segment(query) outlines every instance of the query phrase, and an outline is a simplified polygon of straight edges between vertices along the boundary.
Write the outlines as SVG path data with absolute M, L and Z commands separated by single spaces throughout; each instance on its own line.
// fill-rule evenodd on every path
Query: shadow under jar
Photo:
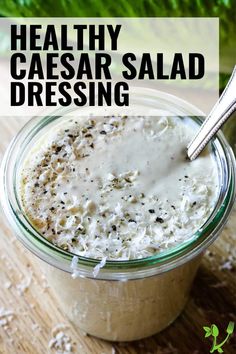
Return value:
M 62 309 L 74 325 L 91 335 L 112 341 L 129 341 L 136 340 L 150 336 L 164 329 L 176 319 L 185 306 L 193 280 L 203 255 L 206 250 L 219 234 L 226 221 L 234 202 L 235 194 L 235 162 L 233 154 L 221 131 L 211 143 L 212 152 L 217 162 L 220 190 L 213 212 L 199 230 L 189 237 L 186 241 L 171 248 L 160 252 L 150 257 L 125 261 L 115 261 L 107 260 L 105 265 L 94 279 L 93 270 L 100 260 L 78 256 L 78 263 L 71 268 L 74 254 L 55 246 L 42 236 L 30 223 L 22 207 L 21 198 L 19 194 L 19 172 L 28 151 L 46 131 L 54 126 L 68 115 L 74 116 L 76 110 L 72 109 L 58 110 L 58 116 L 37 117 L 30 120 L 12 141 L 5 155 L 1 168 L 1 200 L 3 209 L 11 228 L 23 244 L 33 253 L 42 260 L 40 264 L 55 295 Z M 151 112 L 154 116 L 156 107 L 163 112 L 168 112 L 173 116 L 183 116 L 190 117 L 198 124 L 202 124 L 201 112 L 189 104 L 170 95 L 156 91 L 139 89 L 132 98 L 137 105 L 142 106 L 145 112 Z M 72 279 L 72 273 L 76 271 L 77 277 Z

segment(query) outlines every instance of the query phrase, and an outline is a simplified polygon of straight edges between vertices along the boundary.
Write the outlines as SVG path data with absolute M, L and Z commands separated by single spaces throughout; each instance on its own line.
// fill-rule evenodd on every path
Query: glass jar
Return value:
M 214 210 L 205 223 L 198 231 L 181 244 L 161 252 L 151 257 L 126 261 L 107 261 L 95 279 L 93 275 L 94 267 L 98 264 L 99 260 L 83 257 L 73 258 L 73 254 L 54 246 L 37 232 L 27 219 L 21 205 L 18 186 L 19 180 L 19 171 L 26 154 L 36 141 L 49 129 L 69 116 L 75 114 L 75 108 L 59 110 L 57 116 L 36 117 L 30 120 L 17 135 L 10 145 L 4 157 L 1 168 L 1 201 L 7 220 L 21 242 L 33 253 L 42 260 L 41 265 L 45 272 L 48 282 L 65 313 L 74 324 L 87 333 L 105 339 L 113 341 L 127 341 L 136 340 L 150 336 L 162 330 L 175 320 L 184 307 L 195 275 L 204 252 L 211 243 L 216 239 L 225 223 L 234 203 L 235 193 L 235 162 L 233 154 L 221 131 L 211 143 L 218 167 L 220 192 Z M 203 119 L 198 116 L 204 114 L 189 104 L 170 95 L 152 90 L 137 89 L 132 99 L 137 105 L 142 106 L 145 112 L 155 114 L 158 106 L 158 112 L 168 112 L 172 115 L 190 117 L 200 125 Z M 72 277 L 76 270 L 77 278 Z

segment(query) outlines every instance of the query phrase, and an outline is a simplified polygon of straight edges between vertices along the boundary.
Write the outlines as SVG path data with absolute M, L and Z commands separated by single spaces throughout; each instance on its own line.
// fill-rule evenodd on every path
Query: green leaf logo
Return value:
M 230 321 L 232 322 L 229 322 L 226 332 L 231 335 L 234 331 L 234 322 Z
M 211 327 L 212 331 L 212 335 L 215 337 L 217 337 L 219 334 L 219 329 L 218 328 L 214 323 Z
M 234 322 L 230 321 L 228 325 L 226 330 L 226 334 L 227 334 L 225 338 L 221 343 L 217 344 L 217 338 L 219 335 L 219 330 L 216 324 L 212 324 L 211 327 L 205 326 L 203 328 L 205 332 L 205 338 L 212 336 L 213 337 L 213 341 L 212 346 L 210 350 L 210 353 L 213 353 L 217 351 L 218 353 L 222 353 L 224 352 L 222 348 L 227 341 L 228 341 L 229 337 L 233 334 L 235 326 Z
M 205 338 L 206 338 L 212 335 L 211 328 L 209 327 L 203 327 L 203 329 L 204 329 L 206 333 L 205 334 Z

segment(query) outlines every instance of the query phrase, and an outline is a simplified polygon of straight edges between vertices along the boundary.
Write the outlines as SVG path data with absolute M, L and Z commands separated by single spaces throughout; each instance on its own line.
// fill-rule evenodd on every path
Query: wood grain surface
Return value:
M 204 338 L 203 326 L 216 323 L 220 330 L 220 338 L 224 338 L 227 325 L 230 320 L 236 321 L 236 218 L 236 210 L 234 209 L 224 231 L 205 256 L 194 283 L 190 298 L 184 311 L 174 324 L 164 331 L 150 338 L 132 343 L 109 343 L 86 335 L 72 325 L 62 312 L 59 305 L 54 298 L 50 286 L 40 270 L 40 264 L 34 255 L 24 248 L 16 238 L 1 215 L 0 234 L 0 354 L 20 354 L 25 353 L 30 354 L 63 353 L 55 347 L 55 343 L 53 339 L 56 335 L 62 336 L 61 341 L 68 344 L 68 351 L 72 345 L 72 353 L 85 354 L 192 354 L 208 354 L 211 346 L 211 338 Z M 11 139 L 27 119 L 19 118 L 0 118 L 0 160 Z M 236 352 L 236 338 L 235 333 L 224 347 L 224 353 L 232 354 Z

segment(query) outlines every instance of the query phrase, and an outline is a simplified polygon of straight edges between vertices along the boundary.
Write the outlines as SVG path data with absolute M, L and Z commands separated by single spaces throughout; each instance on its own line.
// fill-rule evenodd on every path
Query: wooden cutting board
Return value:
M 236 208 L 231 215 L 227 225 L 221 235 L 204 258 L 194 283 L 190 298 L 182 315 L 165 331 L 150 338 L 132 343 L 110 343 L 87 336 L 72 326 L 62 312 L 59 305 L 53 297 L 53 293 L 42 274 L 40 269 L 40 265 L 35 256 L 25 249 L 15 237 L 2 216 L 0 226 L 0 354 L 33 354 L 60 353 L 54 349 L 55 344 L 53 338 L 62 336 L 62 340 L 72 346 L 73 353 L 84 354 L 193 354 L 208 354 L 211 346 L 211 339 L 204 337 L 203 327 L 216 323 L 220 330 L 220 337 L 224 339 L 226 327 L 229 321 L 236 321 Z M 0 118 L 0 160 L 11 139 L 27 119 L 19 118 Z M 231 354 L 236 353 L 236 335 L 224 346 L 224 352 Z

